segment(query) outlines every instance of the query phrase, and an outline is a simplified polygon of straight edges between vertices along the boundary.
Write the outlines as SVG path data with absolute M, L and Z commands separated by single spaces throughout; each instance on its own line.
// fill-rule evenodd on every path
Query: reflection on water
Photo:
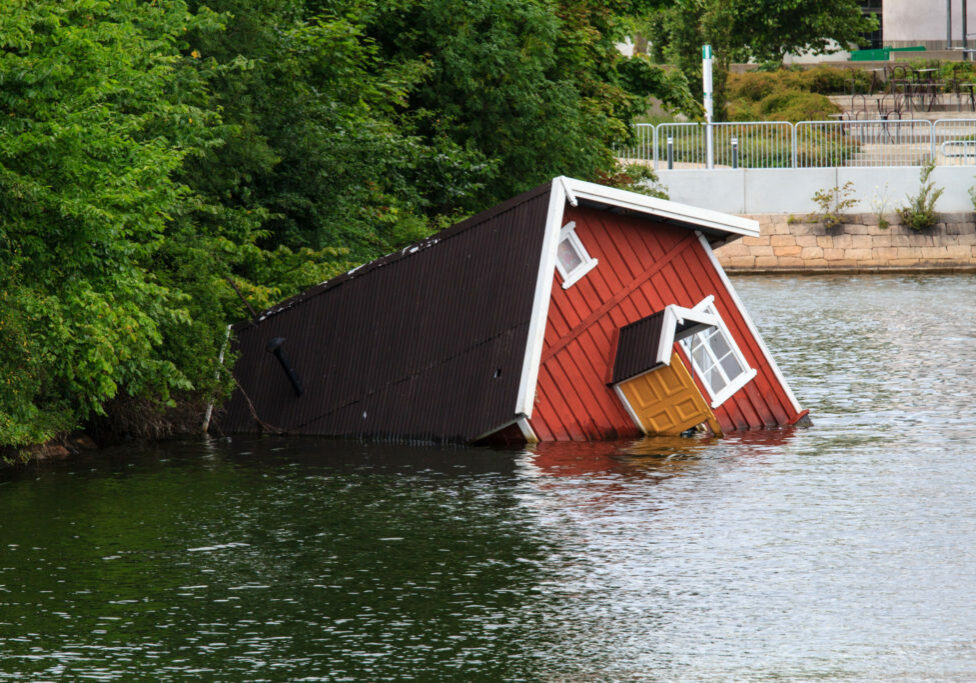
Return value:
M 309 439 L 226 439 L 129 448 L 35 468 L 0 481 L 0 678 L 291 680 L 727 680 L 731 679 L 970 680 L 976 677 L 976 495 L 976 432 L 970 403 L 976 380 L 976 277 L 738 278 L 737 286 L 804 407 L 811 409 L 815 427 L 734 434 L 724 438 L 656 438 L 624 443 L 548 444 L 526 451 L 351 444 Z

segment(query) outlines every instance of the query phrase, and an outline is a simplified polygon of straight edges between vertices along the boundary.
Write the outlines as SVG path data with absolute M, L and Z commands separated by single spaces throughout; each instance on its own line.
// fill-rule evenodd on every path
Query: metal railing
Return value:
M 847 120 L 788 122 L 725 122 L 712 124 L 714 168 L 767 168 L 918 166 L 934 161 L 938 165 L 976 165 L 976 119 L 906 120 L 884 118 L 875 120 Z M 649 164 L 655 169 L 703 169 L 707 167 L 706 123 L 663 123 L 658 125 L 638 123 L 635 128 L 637 144 L 618 150 L 618 155 L 624 162 Z
M 976 166 L 976 119 L 952 119 L 935 121 L 932 137 L 932 157 L 938 165 L 955 166 Z
M 932 137 L 932 122 L 925 120 L 898 120 L 879 119 L 863 121 L 833 121 L 799 122 L 794 126 L 796 155 L 794 167 L 834 167 L 917 166 L 927 164 L 931 157 Z

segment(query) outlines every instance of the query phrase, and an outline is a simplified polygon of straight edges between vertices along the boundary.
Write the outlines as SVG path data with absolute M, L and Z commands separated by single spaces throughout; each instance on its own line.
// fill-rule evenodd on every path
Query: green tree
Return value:
M 227 280 L 235 279 L 261 306 L 337 271 L 338 251 L 316 252 L 259 248 L 264 210 L 222 204 L 216 192 L 207 194 L 182 182 L 190 177 L 190 167 L 224 144 L 233 127 L 222 122 L 207 86 L 209 76 L 186 38 L 223 30 L 219 17 L 203 7 L 192 13 L 182 0 L 147 3 L 136 0 L 22 2 L 0 17 L 0 446 L 25 446 L 120 411 L 131 426 L 139 419 L 150 425 L 176 401 L 205 402 L 220 388 L 218 357 L 228 320 L 240 319 L 243 308 Z
M 185 182 L 224 208 L 247 211 L 265 232 L 264 246 L 286 245 L 292 248 L 338 246 L 350 250 L 350 259 L 362 261 L 387 252 L 430 233 L 429 217 L 478 186 L 475 177 L 484 160 L 445 139 L 428 145 L 395 119 L 394 112 L 420 67 L 414 64 L 387 65 L 378 58 L 376 45 L 364 32 L 359 10 L 353 6 L 341 15 L 317 13 L 318 9 L 299 0 L 255 2 L 240 0 L 214 0 L 206 4 L 223 15 L 227 31 L 197 33 L 190 37 L 225 124 L 223 143 L 187 165 Z
M 223 207 L 251 211 L 267 234 L 264 246 L 348 248 L 351 260 L 364 260 L 390 251 L 453 221 L 562 173 L 597 180 L 614 175 L 613 145 L 629 140 L 631 118 L 646 109 L 646 95 L 654 93 L 673 106 L 694 107 L 682 76 L 639 59 L 627 60 L 614 47 L 626 24 L 618 17 L 631 3 L 610 9 L 597 2 L 554 4 L 540 1 L 488 0 L 399 0 L 395 2 L 210 0 L 207 4 L 222 15 L 228 30 L 190 36 L 226 126 L 222 144 L 187 164 L 186 183 Z
M 596 180 L 612 175 L 615 169 L 614 146 L 629 140 L 631 118 L 646 110 L 648 95 L 658 95 L 670 104 L 690 104 L 690 96 L 682 78 L 650 64 L 645 58 L 625 59 L 613 43 L 624 36 L 623 12 L 632 10 L 632 3 L 564 2 L 493 0 L 462 2 L 455 0 L 404 0 L 398 3 L 375 3 L 363 14 L 367 34 L 377 41 L 384 64 L 417 65 L 418 79 L 405 90 L 405 100 L 398 106 L 400 124 L 415 131 L 429 145 L 453 144 L 473 151 L 486 161 L 480 175 L 481 191 L 451 197 L 445 207 L 475 211 L 561 174 Z
M 184 297 L 162 286 L 146 267 L 166 230 L 168 217 L 184 198 L 184 190 L 171 179 L 189 149 L 206 141 L 207 114 L 173 96 L 181 72 L 171 44 L 188 27 L 198 20 L 174 2 L 171 10 L 132 1 L 98 2 L 94 0 L 34 1 L 0 12 L 0 344 L 0 444 L 17 446 L 41 441 L 103 410 L 103 403 L 122 390 L 167 401 L 172 390 L 189 388 L 190 382 L 180 369 L 155 353 L 162 343 L 161 324 L 187 320 Z
M 714 84 L 716 115 L 723 115 L 725 107 L 725 85 L 729 63 L 751 61 L 780 63 L 787 53 L 822 52 L 834 43 L 844 48 L 860 43 L 863 34 L 871 30 L 877 22 L 873 16 L 863 15 L 856 0 L 674 0 L 666 6 L 658 8 L 647 25 L 655 28 L 657 54 L 678 66 L 688 79 L 696 96 L 701 96 L 701 45 L 712 44 L 715 56 Z

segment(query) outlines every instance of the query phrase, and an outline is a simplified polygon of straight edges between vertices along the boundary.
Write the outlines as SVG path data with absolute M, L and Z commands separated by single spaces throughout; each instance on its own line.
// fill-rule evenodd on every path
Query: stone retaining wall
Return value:
M 897 216 L 891 216 L 892 224 L 886 230 L 879 227 L 877 216 L 872 214 L 845 216 L 845 224 L 832 228 L 808 221 L 806 216 L 774 215 L 758 215 L 748 216 L 760 222 L 760 238 L 744 237 L 716 250 L 716 254 L 723 267 L 730 271 L 931 270 L 976 270 L 976 215 L 970 212 L 940 215 L 942 222 L 931 229 L 917 232 L 897 223 Z

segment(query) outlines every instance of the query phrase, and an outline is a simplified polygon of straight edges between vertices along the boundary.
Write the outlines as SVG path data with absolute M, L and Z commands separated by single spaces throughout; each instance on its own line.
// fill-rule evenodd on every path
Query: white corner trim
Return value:
M 759 237 L 759 223 L 755 220 L 649 196 L 561 176 L 560 179 L 568 192 L 577 200 L 586 199 L 642 213 L 724 232 L 728 234 Z
M 642 434 L 647 433 L 633 408 L 621 389 L 619 384 L 614 384 L 613 389 L 622 403 L 626 411 Z
M 702 233 L 698 233 L 698 237 L 713 266 L 720 276 L 722 281 L 765 357 L 775 376 L 782 386 L 795 411 L 800 414 L 801 408 L 793 392 L 773 357 L 744 305 L 717 259 L 707 240 Z
M 569 184 L 572 179 L 568 178 L 564 176 L 560 176 L 559 179 L 563 187 L 563 189 L 566 194 L 566 198 L 573 207 L 578 206 L 578 201 L 575 196 Z
M 558 177 L 550 184 L 550 199 L 541 252 L 525 352 L 516 404 L 514 412 L 530 419 L 533 412 L 534 402 L 544 343 L 544 339 L 556 263 L 556 256 L 566 201 L 566 189 L 562 177 Z
M 534 444 L 539 443 L 540 440 L 532 428 L 526 416 L 523 415 L 519 417 L 516 423 L 527 443 Z

